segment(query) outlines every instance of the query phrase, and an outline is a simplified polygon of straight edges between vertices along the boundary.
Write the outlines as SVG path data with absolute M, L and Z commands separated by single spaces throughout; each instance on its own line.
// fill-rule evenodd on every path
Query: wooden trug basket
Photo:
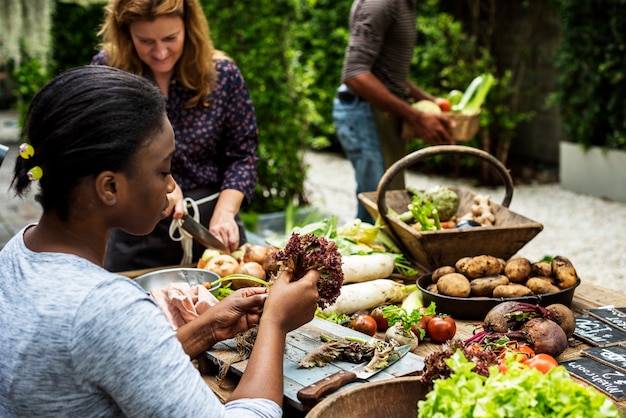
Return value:
M 388 380 L 366 383 L 331 394 L 318 404 L 307 414 L 306 418 L 378 418 L 383 416 L 387 418 L 416 418 L 418 413 L 417 402 L 425 399 L 430 387 L 421 381 L 419 377 L 412 377 L 400 377 Z
M 358 197 L 371 215 L 376 218 L 380 215 L 385 230 L 400 248 L 405 256 L 427 272 L 431 272 L 442 266 L 452 266 L 462 257 L 487 254 L 507 260 L 544 229 L 542 225 L 508 209 L 513 194 L 513 182 L 507 170 L 497 159 L 487 152 L 475 148 L 459 145 L 444 145 L 428 147 L 407 155 L 389 168 L 379 183 L 377 191 L 360 193 Z M 417 231 L 404 222 L 388 214 L 390 208 L 396 213 L 404 213 L 412 199 L 408 190 L 387 190 L 387 186 L 397 173 L 426 158 L 438 154 L 460 154 L 472 156 L 485 160 L 494 166 L 504 181 L 506 189 L 502 204 L 491 202 L 492 209 L 496 219 L 495 225 L 461 229 L 456 228 L 433 231 Z M 459 195 L 460 203 L 457 218 L 470 211 L 476 194 L 463 188 L 449 187 Z

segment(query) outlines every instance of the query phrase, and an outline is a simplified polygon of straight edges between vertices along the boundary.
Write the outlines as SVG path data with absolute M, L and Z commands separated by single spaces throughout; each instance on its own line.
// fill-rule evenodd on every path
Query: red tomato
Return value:
M 523 360 L 523 364 L 536 369 L 540 371 L 544 374 L 548 373 L 548 371 L 558 366 L 558 363 L 555 358 L 549 355 L 544 353 L 540 353 L 524 361 Z
M 349 322 L 349 327 L 355 330 L 371 336 L 375 335 L 377 328 L 376 320 L 372 316 L 368 315 L 358 315 Z
M 438 343 L 442 343 L 454 337 L 456 330 L 456 324 L 453 318 L 449 316 L 435 316 L 428 322 L 427 327 L 427 331 L 428 335 L 433 342 Z
M 503 358 L 507 352 L 515 353 L 515 360 L 522 362 L 526 360 L 535 356 L 534 350 L 529 346 L 525 344 L 512 343 L 507 346 L 507 348 L 503 349 L 499 354 L 500 357 Z
M 508 371 L 508 368 L 504 361 L 499 361 L 498 364 L 498 368 L 501 373 L 504 374 Z
M 435 103 L 439 106 L 443 113 L 444 112 L 449 112 L 451 108 L 451 105 L 449 100 L 444 98 L 436 98 L 435 101 Z
M 422 316 L 419 322 L 412 327 L 412 330 L 414 334 L 419 338 L 417 339 L 423 340 L 420 337 L 421 334 L 418 328 L 425 330 L 424 337 L 428 337 L 428 333 L 427 328 L 428 324 L 433 317 L 432 315 L 425 315 L 423 316 Z M 421 312 L 425 311 L 426 308 L 420 308 Z
M 378 332 L 379 331 L 386 331 L 389 327 L 388 320 L 383 316 L 382 307 L 376 307 L 370 314 L 371 318 L 372 316 L 376 322 Z
M 473 343 L 467 347 L 468 349 L 474 352 L 481 352 L 485 350 L 485 347 L 479 344 L 475 343 Z

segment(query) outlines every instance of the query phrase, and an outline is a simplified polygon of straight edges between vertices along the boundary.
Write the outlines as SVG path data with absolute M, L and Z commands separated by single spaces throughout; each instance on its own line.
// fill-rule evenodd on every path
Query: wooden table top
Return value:
M 586 310 L 611 305 L 621 307 L 626 307 L 626 297 L 613 291 L 583 282 L 576 290 L 572 303 L 570 307 L 578 316 L 584 314 Z M 215 379 L 216 367 L 211 360 L 205 358 L 200 361 L 200 369 L 206 382 L 224 402 L 227 399 L 238 381 L 237 373 L 231 373 L 221 386 L 217 384 Z M 592 346 L 577 339 L 570 339 L 570 346 L 558 358 L 558 362 L 581 358 L 581 351 Z M 298 418 L 306 415 L 306 411 L 300 406 L 295 406 L 290 392 L 294 390 L 292 381 L 286 387 L 285 412 L 284 416 Z M 456 338 L 464 339 L 470 337 L 478 325 L 480 321 L 456 320 L 457 328 Z M 440 350 L 440 345 L 426 341 L 421 343 L 413 352 L 417 357 L 424 358 L 430 354 Z M 626 401 L 615 402 L 620 412 L 626 413 Z M 394 373 L 394 377 L 400 377 L 403 373 Z M 333 323 L 330 327 L 334 331 L 336 331 Z M 410 372 L 404 375 L 410 375 L 416 373 Z M 239 370 L 243 372 L 244 367 Z M 316 320 L 315 324 L 320 324 Z M 210 358 L 215 355 L 209 355 Z
M 205 381 L 222 401 L 226 400 L 236 385 L 241 374 L 245 369 L 245 362 L 231 366 L 232 373 L 228 374 L 226 379 L 218 385 L 216 379 L 218 358 L 227 354 L 217 352 L 220 350 L 232 351 L 235 346 L 228 347 L 229 342 L 215 347 L 218 351 L 214 350 L 198 360 L 198 367 Z M 590 309 L 606 306 L 626 307 L 626 296 L 608 289 L 590 284 L 583 281 L 576 290 L 570 307 L 576 315 L 583 315 Z M 315 377 L 319 377 L 319 373 L 311 373 L 312 377 L 297 377 L 295 381 L 291 379 L 295 373 L 295 369 L 286 374 L 285 417 L 301 418 L 306 415 L 306 407 L 303 408 L 295 396 L 298 388 Z M 388 373 L 381 372 L 376 380 L 414 374 L 417 363 L 432 353 L 440 350 L 440 345 L 426 341 L 421 342 L 405 365 Z M 342 336 L 351 335 L 355 333 L 361 337 L 365 335 L 329 322 L 317 319 L 300 330 L 296 330 L 293 335 L 300 335 L 294 340 L 301 340 L 293 345 L 302 344 L 302 335 L 319 335 L 320 329 L 327 334 Z M 570 339 L 570 346 L 556 359 L 560 362 L 581 358 L 581 351 L 593 346 L 578 339 Z M 471 336 L 481 321 L 463 320 L 455 319 L 457 330 L 455 338 L 465 339 Z M 287 356 L 286 367 L 293 367 L 293 362 L 298 359 L 301 353 L 306 347 L 292 348 L 291 357 Z M 134 278 L 140 275 L 158 269 L 147 269 L 122 273 L 129 277 Z M 621 413 L 626 414 L 626 400 L 615 403 Z M 351 365 L 347 363 L 339 367 L 347 368 Z M 384 338 L 382 333 L 377 337 Z

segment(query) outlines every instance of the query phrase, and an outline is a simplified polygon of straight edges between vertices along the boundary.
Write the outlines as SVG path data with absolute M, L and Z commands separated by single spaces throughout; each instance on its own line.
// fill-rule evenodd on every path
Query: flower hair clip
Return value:
M 34 156 L 35 152 L 34 148 L 30 144 L 26 143 L 22 143 L 19 147 L 19 153 L 20 157 L 26 160 Z M 27 173 L 29 180 L 33 181 L 41 179 L 43 174 L 43 170 L 38 166 L 33 166 Z

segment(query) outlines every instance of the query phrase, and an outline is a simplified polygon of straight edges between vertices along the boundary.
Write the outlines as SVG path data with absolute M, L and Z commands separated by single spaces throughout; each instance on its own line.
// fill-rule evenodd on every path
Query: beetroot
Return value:
M 512 329 L 515 321 L 511 320 L 505 316 L 507 314 L 513 310 L 518 306 L 518 302 L 514 302 L 502 302 L 492 308 L 485 317 L 483 323 L 483 327 L 485 331 L 494 332 L 505 333 L 510 329 Z
M 531 346 L 536 354 L 543 353 L 548 354 L 555 358 L 559 356 L 568 346 L 568 339 L 562 328 L 554 321 L 544 318 L 533 318 L 524 323 L 520 331 L 527 334 L 529 337 Z
M 565 333 L 568 338 L 571 338 L 573 335 L 576 327 L 575 316 L 571 309 L 566 306 L 562 304 L 553 304 L 546 307 L 549 311 L 552 311 L 555 315 L 554 321 L 561 326 Z
M 511 330 L 518 330 L 528 320 L 534 318 L 545 318 L 553 320 L 556 318 L 554 313 L 541 306 L 523 302 L 507 301 L 497 305 L 488 312 L 483 322 L 483 327 L 486 331 L 495 332 L 507 332 Z

